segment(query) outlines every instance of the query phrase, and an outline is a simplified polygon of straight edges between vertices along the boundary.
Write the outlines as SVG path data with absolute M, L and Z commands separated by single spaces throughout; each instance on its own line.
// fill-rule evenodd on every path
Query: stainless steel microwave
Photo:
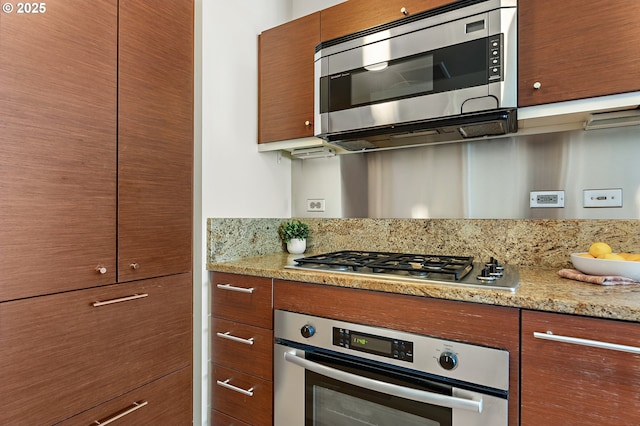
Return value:
M 463 0 L 354 34 L 325 42 L 317 46 L 315 56 L 315 135 L 348 150 L 357 150 L 394 147 L 422 143 L 434 143 L 510 133 L 517 130 L 516 108 L 517 104 L 517 19 L 516 0 Z

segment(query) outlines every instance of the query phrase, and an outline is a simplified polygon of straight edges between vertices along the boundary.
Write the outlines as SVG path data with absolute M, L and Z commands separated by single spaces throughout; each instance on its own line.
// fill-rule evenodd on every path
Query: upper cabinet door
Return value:
M 50 0 L 40 3 L 4 2 L 0 20 L 0 301 L 87 287 L 115 282 L 116 274 L 115 248 L 116 210 L 116 128 L 117 0 L 96 0 L 89 3 L 85 0 Z
M 320 41 L 320 13 L 317 12 L 265 31 L 259 37 L 259 129 L 258 142 L 260 143 L 314 136 L 314 92 L 314 48 Z
M 192 269 L 193 113 L 193 83 L 194 17 L 193 2 L 188 0 L 156 0 L 152 1 L 120 0 L 119 30 L 118 113 L 118 282 L 188 271 Z
M 640 90 L 640 28 L 637 23 L 640 12 L 640 3 L 636 0 L 592 0 L 585 8 L 585 2 L 580 0 L 566 0 L 555 2 L 540 0 L 520 0 L 518 4 L 519 16 L 519 44 L 518 51 L 519 85 L 518 89 L 519 107 L 578 99 Z
M 322 11 L 322 25 L 321 40 L 324 41 L 393 21 L 398 19 L 453 2 L 452 0 L 349 0 L 326 9 Z

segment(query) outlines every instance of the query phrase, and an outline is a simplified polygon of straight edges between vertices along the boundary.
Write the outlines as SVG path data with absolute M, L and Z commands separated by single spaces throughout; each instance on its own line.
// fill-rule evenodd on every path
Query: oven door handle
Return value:
M 330 367 L 302 358 L 291 352 L 284 352 L 284 359 L 289 362 L 324 376 L 370 390 L 411 400 L 454 409 L 459 409 L 481 413 L 483 409 L 483 401 L 481 397 L 479 400 L 472 400 L 445 395 L 430 392 L 406 387 L 360 376 Z

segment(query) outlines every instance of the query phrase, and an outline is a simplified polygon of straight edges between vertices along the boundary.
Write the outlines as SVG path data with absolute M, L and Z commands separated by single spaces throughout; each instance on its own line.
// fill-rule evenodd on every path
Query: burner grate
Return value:
M 382 252 L 340 251 L 297 259 L 294 260 L 298 265 L 312 266 L 320 268 L 325 267 L 332 269 L 351 270 L 356 272 L 363 268 L 367 268 L 376 273 L 400 272 L 415 276 L 424 277 L 435 275 L 440 277 L 447 276 L 456 281 L 461 279 L 470 272 L 473 267 L 473 257 L 429 255 Z

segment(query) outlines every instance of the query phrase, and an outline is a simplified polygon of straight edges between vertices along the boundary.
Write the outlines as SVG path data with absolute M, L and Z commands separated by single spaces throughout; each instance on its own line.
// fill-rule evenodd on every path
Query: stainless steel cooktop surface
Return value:
M 347 250 L 297 258 L 285 268 L 311 271 L 332 274 L 342 274 L 377 279 L 388 279 L 414 283 L 458 285 L 471 287 L 515 291 L 519 284 L 520 279 L 517 267 L 513 265 L 503 265 L 492 257 L 486 262 L 475 261 L 473 257 L 384 252 L 358 251 Z

